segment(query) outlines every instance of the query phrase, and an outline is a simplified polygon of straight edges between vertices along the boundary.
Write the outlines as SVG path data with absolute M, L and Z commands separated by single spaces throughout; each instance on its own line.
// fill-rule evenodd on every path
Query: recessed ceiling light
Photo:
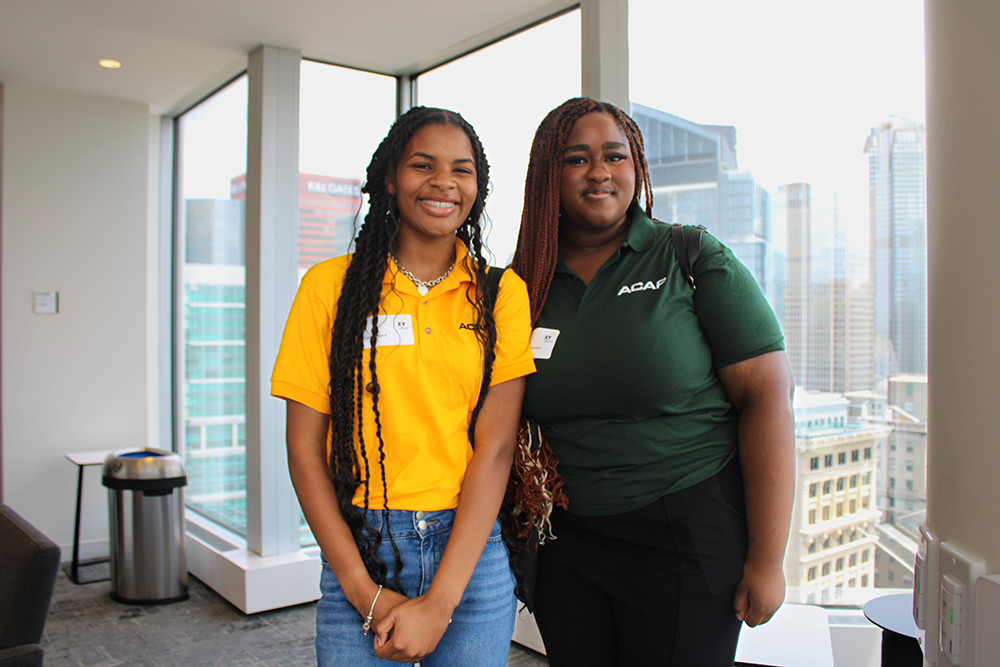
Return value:
M 116 69 L 121 67 L 121 63 L 119 61 L 112 59 L 103 59 L 99 61 L 99 66 L 109 69 Z

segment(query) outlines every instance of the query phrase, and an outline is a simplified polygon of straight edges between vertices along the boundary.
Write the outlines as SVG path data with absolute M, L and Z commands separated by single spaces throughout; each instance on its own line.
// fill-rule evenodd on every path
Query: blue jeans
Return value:
M 497 520 L 458 607 L 452 615 L 452 621 L 435 650 L 420 663 L 424 667 L 505 667 L 514 627 L 516 604 L 513 575 L 510 570 L 506 546 L 501 539 L 500 524 Z M 369 510 L 368 522 L 384 536 L 377 554 L 387 566 L 391 584 L 394 559 L 385 524 L 387 517 L 403 563 L 400 580 L 410 598 L 427 592 L 439 564 L 452 529 L 455 509 L 421 513 L 403 510 Z M 363 620 L 347 600 L 334 574 L 324 559 L 321 580 L 322 597 L 317 606 L 317 659 L 320 667 L 360 667 L 400 664 L 377 658 L 373 646 L 373 634 L 363 635 Z

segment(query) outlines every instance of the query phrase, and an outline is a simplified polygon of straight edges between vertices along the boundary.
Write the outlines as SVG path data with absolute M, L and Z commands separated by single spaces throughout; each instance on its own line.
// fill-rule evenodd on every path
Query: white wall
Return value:
M 3 500 L 64 548 L 72 543 L 77 468 L 63 457 L 66 452 L 144 446 L 147 439 L 147 241 L 151 126 L 147 105 L 50 91 L 7 82 L 4 95 L 2 297 Z M 82 538 L 90 543 L 83 556 L 107 554 L 107 502 L 98 466 L 86 471 Z M 59 290 L 60 306 L 58 315 L 33 315 L 32 294 L 34 290 Z

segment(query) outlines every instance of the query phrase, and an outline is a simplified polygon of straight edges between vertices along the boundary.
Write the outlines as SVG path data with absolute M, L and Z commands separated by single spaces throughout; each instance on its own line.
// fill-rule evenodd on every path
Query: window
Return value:
M 914 470 L 914 461 L 912 460 L 907 460 L 906 463 L 906 471 L 909 472 L 913 472 Z
M 827 480 L 823 482 L 823 495 L 829 495 L 832 491 L 832 480 Z
M 906 105 L 905 115 L 918 121 L 924 116 L 922 8 L 919 3 L 879 3 L 880 24 L 863 14 L 833 21 L 820 32 L 797 32 L 772 19 L 781 8 L 737 3 L 663 3 L 656 0 L 629 0 L 629 68 L 633 114 L 645 134 L 657 217 L 667 222 L 704 223 L 754 274 L 781 318 L 793 375 L 801 388 L 840 393 L 875 386 L 867 375 L 851 389 L 843 388 L 853 363 L 872 364 L 868 350 L 855 346 L 832 296 L 823 303 L 825 320 L 819 323 L 805 306 L 815 299 L 813 287 L 854 290 L 868 282 L 869 195 L 867 166 L 853 157 L 836 158 L 832 155 L 854 151 L 870 136 L 875 143 L 891 146 L 891 136 L 870 132 Z M 820 445 L 836 450 L 824 455 L 809 451 L 810 470 L 818 471 L 820 462 L 830 471 L 842 448 L 853 453 L 849 461 L 860 475 L 886 462 L 877 460 L 872 450 L 883 440 L 883 456 L 889 443 L 881 436 L 847 445 Z M 889 62 L 873 54 L 855 69 L 847 58 L 827 60 L 847 34 L 863 53 L 877 44 L 894 65 L 877 77 L 871 77 L 870 62 Z M 841 426 L 838 415 L 816 411 L 798 416 L 797 428 L 831 429 Z M 802 50 L 789 71 L 778 52 L 758 45 L 787 42 L 790 34 Z M 841 251 L 832 239 L 841 232 L 851 247 L 861 248 L 857 273 L 834 266 L 855 251 Z M 809 249 L 792 250 L 792 224 L 802 224 L 795 232 L 824 235 Z M 740 197 L 750 197 L 764 214 L 735 213 L 730 200 L 738 185 Z M 902 371 L 910 362 L 887 356 L 875 361 L 881 378 Z M 886 209 L 924 196 L 922 191 L 903 194 L 889 190 L 883 203 Z M 739 161 L 725 164 L 726 138 L 716 139 L 720 130 L 732 130 Z M 871 25 L 894 25 L 892 41 L 870 38 Z M 785 71 L 782 85 L 761 85 L 763 72 Z M 662 40 L 664 24 L 685 25 L 677 39 Z M 871 414 L 881 416 L 890 400 L 876 398 L 867 406 Z M 720 175 L 728 168 L 746 171 L 751 177 L 729 180 Z M 820 107 L 834 118 L 817 124 L 815 109 Z M 884 493 L 882 477 L 869 480 L 869 489 Z M 865 106 L 877 98 L 887 104 L 881 112 Z M 785 214 L 799 200 L 801 220 Z M 769 109 L 769 120 L 758 122 L 757 110 Z M 788 142 L 787 136 L 810 137 L 808 142 Z M 914 337 L 925 338 L 926 328 L 913 328 Z M 816 236 L 794 236 L 807 244 Z M 663 84 L 664 70 L 669 71 L 670 85 Z M 694 166 L 704 156 L 703 173 Z M 911 78 L 915 85 L 908 89 L 903 80 Z M 833 184 L 854 180 L 859 186 Z M 870 263 L 878 271 L 884 259 Z M 883 349 L 897 351 L 888 340 Z M 809 189 L 789 186 L 807 182 Z M 668 114 L 683 121 L 671 123 Z
M 845 486 L 845 477 L 841 477 L 837 479 L 837 491 L 843 491 Z
M 493 189 L 485 208 L 493 226 L 488 232 L 487 243 L 499 266 L 509 264 L 516 245 L 529 152 L 535 130 L 547 113 L 567 99 L 581 95 L 581 16 L 579 10 L 574 10 L 420 75 L 417 80 L 417 102 L 422 105 L 443 107 L 459 111 L 477 130 L 490 164 L 490 177 Z M 527 53 L 545 53 L 546 67 L 510 67 L 511 62 L 522 62 Z M 518 100 L 516 113 L 497 101 L 503 99 Z M 456 81 L 480 82 L 489 81 L 489 85 L 456 85 Z
M 870 485 L 871 475 L 870 471 L 869 473 L 865 473 L 863 479 L 863 484 L 866 485 Z
M 818 483 L 811 483 L 809 486 L 809 497 L 812 498 L 816 497 L 818 494 Z
M 807 581 L 815 581 L 817 577 L 817 568 L 814 566 L 808 568 L 807 573 Z
M 851 475 L 850 479 L 850 483 L 849 485 L 852 489 L 857 487 L 858 483 L 858 475 L 854 474 L 856 475 Z
M 861 576 L 861 584 L 862 588 L 867 588 L 868 586 L 869 576 L 866 574 Z
M 830 507 L 825 505 L 822 509 L 822 519 L 827 522 L 830 518 Z
M 861 552 L 861 559 L 862 563 L 869 562 L 870 552 L 869 550 L 864 550 L 866 551 Z
M 906 487 L 908 491 L 913 491 L 914 487 L 914 485 L 913 480 L 907 480 L 906 483 Z
M 851 453 L 851 461 L 852 463 L 860 461 L 859 460 L 859 450 L 852 450 Z
M 301 276 L 312 264 L 350 252 L 357 215 L 359 225 L 368 207 L 361 209 L 361 188 L 371 156 L 395 119 L 396 80 L 392 77 L 305 60 L 300 69 L 299 198 L 299 271 Z M 355 100 L 364 100 L 364 113 L 359 113 L 356 107 L 343 101 L 345 93 Z
M 856 513 L 857 509 L 857 502 L 854 498 L 849 501 L 849 512 L 852 514 Z
M 895 571 L 894 571 L 890 569 L 886 572 L 887 580 L 891 583 L 895 581 Z
M 857 554 L 850 554 L 849 557 L 849 566 L 853 567 L 857 565 Z
M 810 470 L 818 470 L 819 468 L 819 457 L 811 457 L 810 460 Z
M 831 562 L 826 562 L 822 564 L 822 576 L 826 576 L 830 575 L 831 566 Z
M 838 518 L 843 516 L 843 504 L 842 502 L 838 502 L 837 504 L 836 502 L 836 515 Z
M 812 509 L 808 511 L 808 524 L 812 525 L 816 523 L 816 509 Z
M 847 460 L 847 453 L 845 452 L 840 452 L 838 455 L 838 465 L 842 465 L 846 464 Z
M 177 450 L 184 458 L 189 484 L 185 492 L 187 507 L 218 522 L 237 533 L 246 534 L 244 309 L 245 305 L 245 237 L 244 176 L 246 172 L 248 87 L 245 74 L 179 117 L 176 123 L 177 163 L 177 252 L 180 276 L 175 293 L 175 319 L 182 323 L 176 354 L 175 369 L 180 392 L 176 426 Z

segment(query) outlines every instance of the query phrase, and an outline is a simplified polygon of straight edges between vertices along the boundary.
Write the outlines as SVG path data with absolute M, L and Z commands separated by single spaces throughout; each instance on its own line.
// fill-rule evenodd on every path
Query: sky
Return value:
M 834 4 L 804 0 L 666 2 L 662 0 L 629 0 L 630 100 L 700 123 L 736 126 L 738 164 L 773 194 L 782 183 L 809 182 L 818 194 L 837 193 L 842 215 L 854 236 L 867 241 L 867 161 L 862 149 L 871 128 L 895 115 L 924 121 L 923 3 L 919 0 L 842 0 Z M 515 246 L 528 153 L 534 129 L 548 111 L 579 92 L 580 17 L 578 10 L 435 70 L 418 79 L 418 103 L 457 109 L 477 128 L 491 164 L 493 191 L 486 207 L 493 227 L 489 240 L 496 261 L 506 263 Z M 301 171 L 362 180 L 370 156 L 392 122 L 395 83 L 388 77 L 306 62 L 302 71 Z M 186 197 L 228 197 L 229 178 L 245 171 L 245 149 L 245 84 L 238 83 L 182 120 L 182 134 L 187 137 L 183 185 Z

